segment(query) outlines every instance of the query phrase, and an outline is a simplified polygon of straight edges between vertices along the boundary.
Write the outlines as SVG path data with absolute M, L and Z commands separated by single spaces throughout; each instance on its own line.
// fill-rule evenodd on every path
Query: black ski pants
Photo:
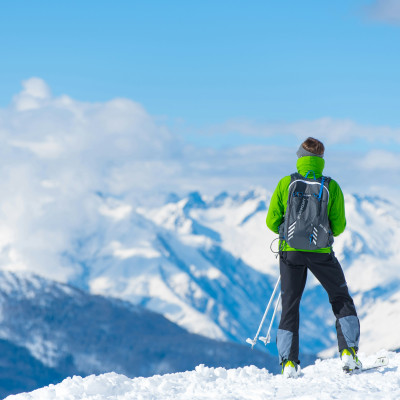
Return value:
M 277 344 L 280 361 L 289 360 L 299 363 L 298 357 L 299 353 L 299 312 L 300 302 L 306 282 L 308 268 L 327 291 L 332 309 L 335 316 L 339 351 L 349 347 L 358 347 L 360 331 L 359 322 L 353 301 L 349 293 L 344 274 L 340 264 L 333 253 L 318 253 L 294 251 L 287 251 L 280 254 L 281 291 L 282 299 L 282 312 L 277 337 Z

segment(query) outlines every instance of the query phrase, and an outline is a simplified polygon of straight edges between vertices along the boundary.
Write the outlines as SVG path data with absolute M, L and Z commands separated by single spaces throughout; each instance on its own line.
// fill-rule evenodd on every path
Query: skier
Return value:
M 338 236 L 344 231 L 346 224 L 343 194 L 338 184 L 332 179 L 322 176 L 324 165 L 324 145 L 319 140 L 309 137 L 300 146 L 297 152 L 297 172 L 280 180 L 272 196 L 266 220 L 268 228 L 280 235 L 280 261 L 282 312 L 277 337 L 277 344 L 282 373 L 286 377 L 297 377 L 300 371 L 299 364 L 299 307 L 306 281 L 308 268 L 327 291 L 336 321 L 337 339 L 343 370 L 350 372 L 362 367 L 357 355 L 360 331 L 359 321 L 353 301 L 349 293 L 344 274 L 341 267 L 332 250 L 333 236 Z

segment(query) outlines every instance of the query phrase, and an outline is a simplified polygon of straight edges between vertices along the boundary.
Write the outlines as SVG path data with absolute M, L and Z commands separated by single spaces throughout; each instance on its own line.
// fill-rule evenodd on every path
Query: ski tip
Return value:
M 377 358 L 376 363 L 380 365 L 381 366 L 387 366 L 389 364 L 389 360 L 387 356 L 382 356 Z

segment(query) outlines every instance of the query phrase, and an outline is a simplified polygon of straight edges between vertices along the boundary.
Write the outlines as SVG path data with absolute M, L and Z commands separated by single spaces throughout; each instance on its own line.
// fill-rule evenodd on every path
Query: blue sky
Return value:
M 45 79 L 55 95 L 66 94 L 78 100 L 95 102 L 120 97 L 130 98 L 142 104 L 148 112 L 197 145 L 217 147 L 247 143 L 285 143 L 278 133 L 267 138 L 243 133 L 234 128 L 222 135 L 214 128 L 213 135 L 206 135 L 209 129 L 233 120 L 248 121 L 257 124 L 284 123 L 329 117 L 335 120 L 350 120 L 365 126 L 388 126 L 394 128 L 400 127 L 399 101 L 400 97 L 400 10 L 389 1 L 339 0 L 329 2 L 313 0 L 265 1 L 104 1 L 66 2 L 5 0 L 1 4 L 0 23 L 1 58 L 0 69 L 0 105 L 4 107 L 20 89 L 21 80 L 36 76 Z M 392 20 L 384 15 L 385 8 L 392 7 Z

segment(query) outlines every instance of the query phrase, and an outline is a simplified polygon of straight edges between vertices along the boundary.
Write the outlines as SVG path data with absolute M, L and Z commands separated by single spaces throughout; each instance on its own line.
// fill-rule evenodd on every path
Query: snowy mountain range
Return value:
M 271 277 L 250 265 L 237 251 L 232 252 L 218 230 L 191 216 L 192 212 L 224 210 L 226 205 L 223 196 L 215 198 L 211 207 L 206 204 L 198 193 L 194 193 L 177 202 L 169 202 L 161 208 L 152 210 L 134 209 L 114 199 L 103 198 L 99 208 L 102 219 L 95 232 L 77 240 L 75 249 L 64 256 L 80 269 L 70 283 L 96 294 L 118 297 L 160 313 L 192 332 L 219 339 L 243 342 L 253 332 L 254 326 L 249 326 L 249 320 L 262 314 L 273 283 Z M 244 204 L 243 219 L 249 216 L 248 208 L 258 207 L 259 198 L 239 199 L 234 208 Z M 226 214 L 220 224 L 225 228 Z M 246 224 L 255 223 L 249 219 Z M 265 208 L 265 198 L 261 204 Z
M 160 315 L 123 301 L 92 295 L 72 287 L 29 274 L 0 272 L 0 396 L 30 390 L 53 383 L 57 383 L 68 376 L 97 374 L 114 371 L 132 377 L 190 370 L 200 363 L 210 366 L 231 368 L 251 364 L 269 368 L 272 372 L 279 370 L 276 360 L 268 354 L 257 351 L 252 351 L 246 346 L 228 342 L 221 342 L 189 333 Z
M 189 331 L 217 339 L 237 341 L 243 343 L 246 338 L 254 336 L 266 304 L 278 275 L 278 261 L 269 248 L 276 236 L 266 228 L 265 221 L 271 194 L 261 189 L 255 189 L 234 195 L 223 193 L 215 197 L 205 197 L 196 192 L 182 198 L 171 195 L 163 206 L 150 208 L 135 208 L 116 199 L 101 195 L 98 210 L 101 216 L 97 231 L 76 241 L 76 250 L 65 255 L 81 269 L 70 282 L 93 293 L 121 298 L 160 313 Z M 377 351 L 381 348 L 395 349 L 400 347 L 400 340 L 389 327 L 390 315 L 400 311 L 399 283 L 400 251 L 395 238 L 400 236 L 400 208 L 381 198 L 346 195 L 347 229 L 334 243 L 334 251 L 341 263 L 360 315 L 362 328 L 361 347 L 368 352 Z M 327 296 L 311 275 L 302 302 L 302 352 L 331 355 L 336 345 L 334 322 Z M 270 247 L 277 250 L 277 241 Z M 269 349 L 275 352 L 273 343 Z

